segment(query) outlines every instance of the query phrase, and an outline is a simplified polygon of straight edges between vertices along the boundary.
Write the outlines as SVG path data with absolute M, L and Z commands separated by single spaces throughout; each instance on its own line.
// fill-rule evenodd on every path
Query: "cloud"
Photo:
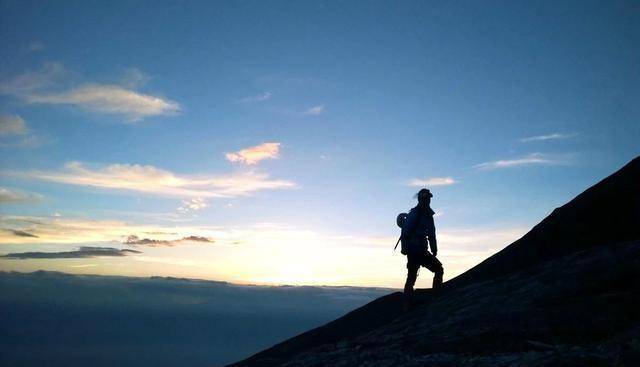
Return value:
M 132 245 L 142 245 L 154 247 L 155 246 L 171 246 L 173 241 L 163 240 L 158 240 L 146 238 L 140 238 L 135 235 L 129 235 L 123 244 Z
M 280 150 L 281 143 L 275 142 L 268 142 L 259 145 L 243 149 L 239 151 L 227 153 L 225 155 L 226 159 L 232 162 L 242 163 L 248 165 L 253 165 L 265 159 L 278 159 Z
M 245 98 L 240 99 L 240 102 L 244 103 L 261 102 L 268 100 L 273 96 L 272 92 L 266 91 L 266 92 L 253 96 L 243 97 Z
M 5 142 L 0 142 L 0 147 L 10 147 L 31 149 L 40 147 L 46 144 L 48 144 L 53 141 L 49 137 L 45 137 L 32 134 L 28 135 L 15 141 Z
M 23 98 L 37 91 L 46 90 L 57 84 L 69 74 L 60 63 L 54 62 L 43 63 L 43 66 L 38 70 L 25 72 L 9 80 L 0 82 L 0 94 L 10 95 L 19 98 Z
M 474 166 L 474 168 L 482 170 L 503 169 L 525 166 L 544 165 L 559 165 L 568 163 L 568 159 L 562 156 L 539 153 L 531 153 L 531 154 L 518 158 L 513 159 L 499 160 L 481 163 Z
M 160 245 L 198 243 L 230 244 L 237 239 L 238 233 L 213 226 L 177 226 L 145 225 L 133 224 L 118 220 L 92 220 L 87 218 L 31 216 L 10 216 L 2 215 L 0 219 L 0 244 L 81 244 L 112 243 L 136 245 Z M 146 237 L 153 235 L 152 239 Z
M 133 67 L 130 68 L 125 69 L 124 74 L 120 82 L 121 85 L 128 88 L 138 88 L 143 86 L 152 78 L 140 70 L 140 69 Z
M 18 190 L 0 187 L 0 203 L 26 203 L 31 202 L 38 201 L 42 199 L 42 195 L 39 194 L 26 192 Z
M 123 243 L 129 245 L 135 246 L 140 245 L 153 247 L 162 246 L 174 246 L 174 245 L 186 242 L 215 243 L 214 240 L 206 237 L 193 235 L 172 240 L 161 240 L 157 239 L 141 238 L 136 235 L 129 235 Z
M 324 111 L 324 105 L 318 105 L 311 107 L 306 110 L 301 114 L 303 115 L 314 115 L 314 116 L 322 114 Z
M 19 115 L 0 114 L 0 147 L 9 147 L 32 148 L 39 147 L 49 140 L 39 136 L 38 136 L 30 132 L 25 121 Z
M 187 213 L 201 210 L 209 207 L 209 204 L 202 198 L 197 197 L 182 201 L 182 204 L 177 210 L 182 213 Z
M 397 272 L 404 266 L 404 259 L 398 252 L 390 256 L 399 232 L 386 230 L 375 235 L 354 233 L 346 235 L 327 233 L 280 223 L 248 223 L 242 222 L 238 225 L 213 226 L 138 224 L 112 220 L 92 220 L 84 218 L 59 217 L 0 216 L 0 228 L 10 228 L 34 234 L 37 238 L 16 236 L 11 232 L 0 231 L 0 244 L 29 245 L 28 251 L 39 251 L 38 245 L 64 244 L 82 246 L 128 246 L 122 242 L 149 239 L 129 246 L 155 247 L 148 250 L 148 257 L 184 257 L 207 270 L 193 272 L 199 277 L 215 276 L 223 279 L 250 283 L 293 284 L 349 284 L 402 286 Z M 439 253 L 447 267 L 447 278 L 452 277 L 468 269 L 496 251 L 526 233 L 526 228 L 505 227 L 481 228 L 454 228 L 438 227 Z M 207 244 L 215 240 L 215 251 L 208 251 L 214 247 Z
M 129 255 L 143 253 L 139 251 L 127 249 L 119 249 L 107 247 L 88 247 L 84 246 L 75 251 L 57 252 L 34 252 L 12 253 L 0 256 L 0 258 L 15 259 L 58 259 L 81 258 L 108 257 L 120 257 Z
M 446 186 L 455 184 L 457 181 L 451 177 L 434 177 L 426 179 L 418 179 L 418 178 L 410 180 L 407 184 L 410 186 L 420 187 L 437 186 Z
M 38 238 L 38 236 L 31 233 L 26 232 L 26 231 L 10 229 L 3 229 L 3 231 L 6 231 L 11 233 L 16 236 L 21 237 L 27 237 Z
M 572 138 L 578 135 L 577 133 L 564 134 L 562 133 L 552 133 L 552 134 L 533 136 L 520 139 L 519 140 L 519 141 L 524 143 L 529 142 L 539 141 L 556 140 Z
M 62 170 L 52 171 L 4 171 L 0 173 L 5 175 L 72 185 L 94 187 L 105 189 L 137 192 L 159 196 L 201 198 L 246 196 L 258 191 L 276 189 L 287 189 L 296 187 L 294 182 L 283 180 L 271 180 L 267 174 L 251 172 L 243 172 L 226 175 L 178 175 L 172 172 L 147 165 L 114 164 L 97 168 L 91 168 L 80 162 L 68 162 Z
M 88 84 L 63 92 L 25 96 L 26 101 L 30 103 L 49 104 L 68 104 L 86 108 L 95 111 L 110 114 L 121 114 L 126 116 L 133 121 L 141 120 L 146 117 L 160 115 L 169 115 L 174 114 L 180 110 L 180 105 L 176 102 L 171 100 L 156 96 L 144 94 L 115 85 Z
M 179 241 L 183 241 L 188 242 L 188 241 L 193 242 L 198 242 L 211 243 L 216 242 L 213 240 L 205 237 L 199 236 L 195 236 L 191 235 L 193 236 L 184 237 Z
M 149 116 L 170 115 L 180 112 L 180 105 L 176 102 L 166 98 L 142 93 L 119 85 L 90 83 L 71 88 L 61 88 L 60 83 L 68 73 L 60 63 L 47 63 L 40 70 L 26 72 L 10 80 L 0 83 L 0 94 L 10 95 L 29 103 L 36 104 L 71 105 L 102 113 L 123 115 L 132 121 L 137 121 Z M 124 81 L 131 89 L 133 85 L 139 85 L 149 78 L 137 69 L 130 69 Z
M 0 114 L 0 136 L 23 135 L 27 133 L 27 129 L 25 121 L 21 117 L 16 115 Z

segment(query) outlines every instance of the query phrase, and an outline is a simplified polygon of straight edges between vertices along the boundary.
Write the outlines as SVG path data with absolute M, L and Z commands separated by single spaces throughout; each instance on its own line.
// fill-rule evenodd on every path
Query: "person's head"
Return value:
M 417 198 L 419 203 L 430 204 L 431 198 L 433 196 L 429 189 L 424 188 L 419 191 L 416 195 Z

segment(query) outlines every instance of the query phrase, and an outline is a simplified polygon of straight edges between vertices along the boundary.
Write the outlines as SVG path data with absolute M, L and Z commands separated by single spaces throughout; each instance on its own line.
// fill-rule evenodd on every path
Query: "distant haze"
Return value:
M 239 360 L 280 341 L 327 322 L 388 292 L 384 289 L 337 287 L 274 287 L 240 286 L 219 282 L 163 278 L 138 278 L 65 275 L 61 273 L 41 272 L 27 274 L 0 272 L 0 366 L 62 366 L 66 367 L 137 366 L 217 366 Z

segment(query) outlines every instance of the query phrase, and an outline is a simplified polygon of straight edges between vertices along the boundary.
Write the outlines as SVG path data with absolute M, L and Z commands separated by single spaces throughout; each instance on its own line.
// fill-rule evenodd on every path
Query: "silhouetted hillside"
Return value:
M 396 293 L 378 299 L 330 323 L 283 342 L 234 366 L 352 366 L 356 365 L 379 366 L 520 366 L 525 365 L 548 366 L 562 365 L 581 366 L 640 366 L 640 224 L 640 156 L 617 172 L 598 183 L 552 213 L 523 237 L 467 272 L 448 282 L 438 295 L 426 290 L 420 291 L 420 305 L 408 313 L 401 312 L 402 294 Z

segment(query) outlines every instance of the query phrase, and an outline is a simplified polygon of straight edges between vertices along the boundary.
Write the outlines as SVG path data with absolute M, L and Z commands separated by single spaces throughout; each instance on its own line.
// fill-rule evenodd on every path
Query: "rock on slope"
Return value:
M 234 366 L 397 366 L 520 366 L 525 365 L 548 366 L 562 365 L 577 366 L 631 366 L 640 365 L 640 156 L 617 172 L 598 183 L 552 213 L 523 237 L 467 272 L 448 282 L 437 295 L 425 289 L 419 293 L 420 304 L 410 312 L 401 313 L 402 294 L 394 293 L 378 299 L 330 323 L 290 339 L 240 362 Z

